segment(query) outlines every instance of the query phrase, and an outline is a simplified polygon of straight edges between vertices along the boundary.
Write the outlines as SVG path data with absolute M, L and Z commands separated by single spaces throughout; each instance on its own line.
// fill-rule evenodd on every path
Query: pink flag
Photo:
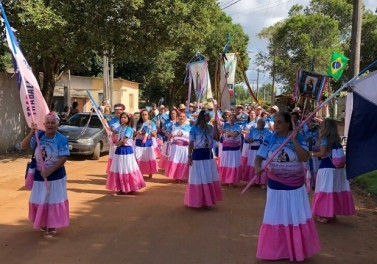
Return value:
M 37 81 L 33 73 L 31 68 L 28 64 L 13 33 L 5 14 L 3 7 L 0 2 L 0 6 L 4 20 L 8 45 L 12 55 L 14 69 L 16 74 L 17 80 L 18 85 L 20 93 L 20 99 L 22 106 L 25 118 L 29 127 L 31 127 L 31 122 L 37 124 L 39 130 L 45 130 L 44 123 L 43 125 L 45 116 L 49 111 L 48 107 L 42 94 Z

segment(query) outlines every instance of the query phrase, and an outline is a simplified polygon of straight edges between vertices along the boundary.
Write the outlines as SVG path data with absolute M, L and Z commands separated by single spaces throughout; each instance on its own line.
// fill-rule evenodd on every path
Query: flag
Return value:
M 329 67 L 328 66 L 327 74 L 333 78 L 337 80 L 339 80 L 344 70 L 347 65 L 349 59 L 346 57 L 336 52 L 332 52 L 332 55 Z
M 377 164 L 376 160 L 377 154 L 377 102 L 377 91 L 376 87 L 377 79 L 377 71 L 355 81 L 351 82 L 350 86 L 353 90 L 353 108 L 349 126 L 346 153 L 346 164 L 347 178 L 350 179 L 354 178 L 360 175 L 377 169 Z
M 221 105 L 221 110 L 223 111 L 231 109 L 231 106 L 235 106 L 236 104 L 235 91 L 234 86 L 235 88 L 235 79 L 237 64 L 237 55 L 234 53 L 226 53 L 224 59 L 220 64 L 220 83 Z
M 31 123 L 34 122 L 37 126 L 39 130 L 45 130 L 44 123 L 45 114 L 49 113 L 49 109 L 41 92 L 37 81 L 20 48 L 19 44 L 14 35 L 5 13 L 2 3 L 0 1 L 0 7 L 4 22 L 5 26 L 7 41 L 10 50 L 12 55 L 12 59 L 17 81 L 20 94 L 20 99 L 22 106 L 25 118 L 29 127 L 31 127 Z

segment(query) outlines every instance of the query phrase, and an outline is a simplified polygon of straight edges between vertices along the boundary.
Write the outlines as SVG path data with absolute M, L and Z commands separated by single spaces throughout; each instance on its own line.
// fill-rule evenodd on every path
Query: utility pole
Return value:
M 351 47 L 351 53 L 349 73 L 349 79 L 353 78 L 353 77 L 359 73 L 360 67 L 360 52 L 361 36 L 362 14 L 362 0 L 354 0 L 353 3 L 353 15 L 352 24 Z
M 362 0 L 353 0 L 353 13 L 352 24 L 351 47 L 351 53 L 349 73 L 348 77 L 351 79 L 359 73 L 360 69 L 360 53 L 361 35 L 362 13 Z M 344 136 L 348 137 L 348 131 L 353 105 L 353 94 L 351 89 L 348 89 L 347 93 L 346 104 L 344 134 Z
M 259 84 L 259 73 L 260 71 L 261 70 L 257 69 L 257 73 L 256 88 L 256 98 L 258 99 Z
M 274 49 L 273 53 L 273 57 L 272 74 L 272 83 L 271 100 L 271 105 L 275 105 L 275 95 L 276 91 L 275 82 L 275 49 Z

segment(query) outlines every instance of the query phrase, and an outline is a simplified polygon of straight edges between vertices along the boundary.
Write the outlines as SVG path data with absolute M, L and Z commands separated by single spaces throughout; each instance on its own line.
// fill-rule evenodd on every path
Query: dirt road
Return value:
M 162 175 L 156 175 L 151 179 L 146 178 L 147 188 L 133 195 L 122 197 L 113 197 L 105 188 L 107 155 L 96 161 L 71 158 L 67 164 L 68 183 L 71 223 L 68 228 L 60 229 L 57 237 L 45 239 L 39 231 L 33 229 L 27 218 L 29 192 L 23 188 L 23 177 L 27 158 L 0 159 L 0 263 L 13 264 L 70 263 L 111 264 L 122 263 L 143 264 L 147 263 L 168 264 L 195 264 L 271 263 L 255 259 L 257 238 L 264 208 L 266 191 L 252 187 L 244 195 L 240 194 L 245 182 L 234 188 L 223 187 L 224 200 L 211 210 L 198 210 L 186 208 L 183 204 L 185 184 L 177 184 Z M 327 224 L 317 224 L 322 251 L 306 262 L 314 264 L 333 263 L 377 263 L 377 207 L 373 201 L 355 190 L 354 195 L 356 202 L 358 215 L 354 217 L 339 217 L 335 223 Z M 287 261 L 275 261 L 274 263 L 290 263 Z

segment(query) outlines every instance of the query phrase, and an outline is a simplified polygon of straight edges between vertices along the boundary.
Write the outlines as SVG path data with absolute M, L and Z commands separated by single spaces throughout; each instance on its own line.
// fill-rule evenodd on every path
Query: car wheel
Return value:
M 97 160 L 100 158 L 100 148 L 101 146 L 99 141 L 95 146 L 93 153 L 92 159 Z

